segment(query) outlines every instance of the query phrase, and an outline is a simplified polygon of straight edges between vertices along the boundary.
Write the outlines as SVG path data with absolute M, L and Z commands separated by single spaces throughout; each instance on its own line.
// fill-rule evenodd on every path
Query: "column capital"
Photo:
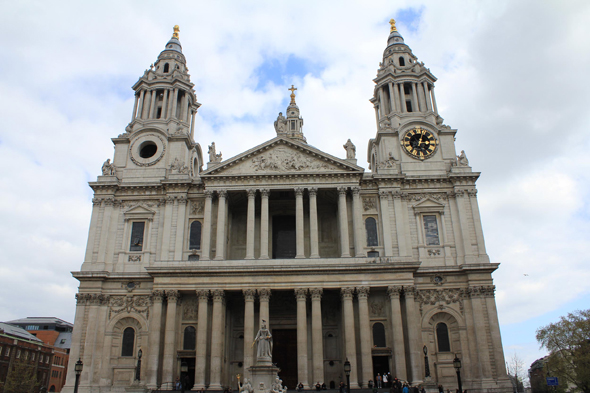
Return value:
M 258 289 L 258 293 L 260 300 L 268 301 L 271 295 L 271 290 L 269 289 Z
M 351 188 L 353 196 L 357 197 L 358 195 L 359 197 L 360 193 L 361 188 L 359 187 L 353 187 Z
M 223 301 L 225 297 L 225 293 L 224 290 L 218 289 L 216 289 L 212 291 L 212 295 L 214 302 L 221 302 Z
M 312 300 L 313 299 L 321 299 L 323 292 L 323 288 L 311 288 L 310 290 Z
M 199 300 L 208 300 L 210 291 L 209 290 L 201 289 L 200 289 L 195 291 L 197 296 Z
M 407 298 L 414 298 L 416 294 L 416 287 L 414 286 L 403 287 L 404 293 L 404 294 L 406 297 Z
M 211 190 L 204 190 L 204 194 L 206 198 L 211 199 L 213 197 L 213 193 L 215 193 Z
M 153 290 L 152 293 L 152 297 L 153 301 L 157 301 L 161 302 L 165 296 L 165 292 L 162 290 Z
M 304 188 L 300 187 L 295 188 L 294 190 L 296 197 L 301 197 L 303 196 Z
M 318 188 L 316 187 L 309 187 L 308 190 L 309 195 L 312 196 L 316 196 L 317 194 Z
M 305 301 L 307 298 L 307 294 L 308 290 L 305 288 L 297 288 L 293 291 L 295 291 L 295 295 L 297 299 L 297 301 L 301 301 L 301 300 Z
M 264 198 L 268 198 L 270 194 L 270 189 L 260 189 L 261 195 Z
M 245 301 L 254 301 L 255 296 L 256 292 L 254 289 L 244 289 L 242 290 Z
M 382 199 L 387 199 L 389 196 L 390 192 L 388 191 L 379 191 L 379 197 Z
M 476 286 L 468 288 L 468 292 L 470 297 L 494 297 L 495 292 L 495 288 L 494 284 L 489 286 Z
M 252 199 L 255 198 L 256 194 L 256 189 L 251 188 L 247 190 L 248 197 L 249 199 L 252 198 Z
M 354 292 L 354 288 L 352 287 L 347 287 L 345 288 L 341 288 L 341 295 L 342 299 L 348 299 L 352 300 Z
M 364 287 L 358 287 L 356 288 L 357 292 L 357 297 L 360 299 L 368 299 L 370 288 L 368 287 L 362 286 Z
M 347 188 L 349 187 L 339 187 L 337 188 L 339 195 L 346 195 L 347 191 Z
M 402 287 L 400 286 L 389 286 L 387 290 L 387 292 L 390 298 L 399 298 L 402 291 Z
M 170 302 L 176 303 L 180 298 L 180 292 L 176 290 L 166 290 L 165 292 L 169 303 Z
M 468 195 L 471 197 L 476 197 L 477 193 L 477 190 L 475 189 L 470 189 L 472 190 L 467 190 Z
M 218 195 L 218 197 L 222 198 L 226 198 L 227 194 L 227 190 L 223 189 L 219 189 L 221 190 L 216 190 Z

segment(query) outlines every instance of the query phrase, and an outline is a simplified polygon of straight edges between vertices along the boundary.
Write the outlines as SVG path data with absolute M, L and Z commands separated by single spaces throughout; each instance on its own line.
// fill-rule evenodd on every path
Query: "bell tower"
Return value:
M 434 84 L 437 79 L 412 52 L 397 29 L 394 20 L 390 20 L 391 27 L 385 50 L 375 80 L 374 96 L 369 100 L 374 104 L 377 126 L 377 137 L 370 140 L 368 147 L 368 162 L 373 173 L 382 174 L 426 174 L 441 175 L 447 173 L 456 160 L 454 145 L 454 136 L 456 131 L 443 124 L 443 120 L 438 113 L 434 91 Z
M 135 92 L 135 100 L 131 120 L 124 133 L 113 139 L 115 146 L 115 155 L 111 170 L 103 175 L 110 175 L 108 179 L 98 180 L 113 180 L 113 175 L 120 182 L 152 181 L 160 181 L 166 179 L 188 179 L 197 177 L 203 164 L 201 148 L 194 140 L 195 116 L 200 105 L 195 94 L 179 39 L 179 26 L 174 26 L 174 32 L 164 49 L 159 55 L 156 62 L 150 66 L 132 87 Z
M 306 144 L 306 139 L 302 131 L 303 119 L 300 115 L 300 111 L 295 101 L 295 93 L 296 89 L 293 84 L 288 90 L 291 90 L 290 99 L 290 103 L 287 108 L 286 117 L 280 112 L 274 124 L 278 136 L 283 136 L 288 138 L 297 140 Z

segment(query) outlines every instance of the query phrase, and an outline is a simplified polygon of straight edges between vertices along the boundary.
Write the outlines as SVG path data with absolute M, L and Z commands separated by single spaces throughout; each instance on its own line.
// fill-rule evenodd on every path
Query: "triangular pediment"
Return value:
M 414 210 L 419 213 L 424 213 L 443 212 L 445 205 L 427 196 L 426 198 L 413 205 Z
M 142 206 L 135 206 L 128 210 L 123 213 L 127 216 L 134 216 L 149 215 L 153 215 L 156 213 L 155 212 Z
M 327 173 L 363 173 L 364 169 L 343 159 L 338 158 L 328 154 L 306 144 L 281 137 L 277 137 L 223 162 L 218 165 L 203 172 L 201 176 L 248 176 L 286 174 L 301 174 L 322 172 Z

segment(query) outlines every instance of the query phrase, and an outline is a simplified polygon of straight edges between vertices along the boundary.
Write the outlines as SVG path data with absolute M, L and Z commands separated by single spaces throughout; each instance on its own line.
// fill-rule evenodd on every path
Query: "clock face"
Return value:
M 405 133 L 401 141 L 403 149 L 410 155 L 415 158 L 423 160 L 432 157 L 436 149 L 438 142 L 434 135 L 429 131 L 419 127 L 415 127 Z

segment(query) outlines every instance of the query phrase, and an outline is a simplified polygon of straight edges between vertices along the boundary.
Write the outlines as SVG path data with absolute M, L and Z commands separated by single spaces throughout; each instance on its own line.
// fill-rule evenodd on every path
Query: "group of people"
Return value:
M 409 383 L 400 381 L 398 378 L 392 376 L 390 372 L 388 372 L 381 375 L 379 372 L 375 378 L 375 382 L 374 387 L 376 389 L 385 388 L 389 388 L 391 393 L 425 393 L 425 388 L 421 385 L 415 385 L 413 386 Z M 369 381 L 369 388 L 373 387 L 373 381 Z

